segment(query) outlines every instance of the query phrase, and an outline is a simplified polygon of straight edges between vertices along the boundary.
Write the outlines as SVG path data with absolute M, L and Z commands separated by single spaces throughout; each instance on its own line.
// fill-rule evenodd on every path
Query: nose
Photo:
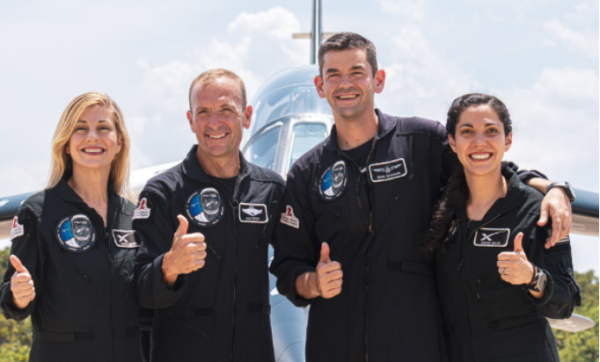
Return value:
M 87 136 L 88 141 L 96 141 L 99 139 L 97 130 L 95 129 L 97 128 L 91 128 Z
M 482 146 L 486 144 L 486 140 L 484 135 L 482 134 L 477 134 L 474 140 L 473 141 L 474 145 L 478 146 Z
M 220 116 L 218 112 L 212 112 L 209 121 L 208 126 L 212 128 L 216 128 L 220 127 L 221 123 Z
M 340 84 L 340 87 L 349 87 L 353 85 L 352 81 L 351 83 L 350 75 L 348 74 L 344 74 L 342 77 Z

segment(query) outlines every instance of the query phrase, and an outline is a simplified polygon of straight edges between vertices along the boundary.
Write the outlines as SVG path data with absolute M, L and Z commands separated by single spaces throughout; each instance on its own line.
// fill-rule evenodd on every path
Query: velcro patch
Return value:
M 298 218 L 294 216 L 293 208 L 287 204 L 286 208 L 286 212 L 282 213 L 281 220 L 280 218 L 281 223 L 294 228 L 299 229 L 299 220 Z
M 476 231 L 474 241 L 474 245 L 480 247 L 507 247 L 509 240 L 511 231 L 507 228 L 482 228 Z
M 395 160 L 374 164 L 369 164 L 369 172 L 371 179 L 373 183 L 389 181 L 403 177 L 407 175 L 407 169 L 405 161 L 403 158 L 400 158 Z
M 138 219 L 148 219 L 150 215 L 151 211 L 151 209 L 147 207 L 147 200 L 146 198 L 142 198 L 139 205 L 137 209 L 134 210 L 133 220 Z
M 11 241 L 17 237 L 25 235 L 24 234 L 24 226 L 18 223 L 18 218 L 16 215 L 13 220 L 12 229 L 11 228 L 10 239 Z
M 239 218 L 240 222 L 247 223 L 254 223 L 263 224 L 268 223 L 269 219 L 267 212 L 267 205 L 263 204 L 240 203 L 239 212 Z
M 122 248 L 136 248 L 140 246 L 135 236 L 135 230 L 116 230 L 115 228 L 112 232 L 113 239 L 117 247 Z

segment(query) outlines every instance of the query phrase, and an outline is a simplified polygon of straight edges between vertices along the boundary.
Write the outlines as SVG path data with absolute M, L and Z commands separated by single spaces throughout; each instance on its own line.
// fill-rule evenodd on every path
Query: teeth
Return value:
M 103 152 L 103 150 L 99 148 L 88 148 L 84 149 L 84 152 L 91 153 L 99 153 Z
M 470 156 L 474 159 L 487 159 L 491 157 L 491 154 L 489 153 L 485 153 L 487 154 L 473 154 Z
M 211 138 L 216 139 L 220 139 L 226 136 L 226 134 L 224 134 L 220 135 L 212 136 L 214 135 L 207 135 Z
M 348 96 L 341 96 L 338 98 L 343 99 L 352 99 L 356 97 L 355 95 L 350 95 Z

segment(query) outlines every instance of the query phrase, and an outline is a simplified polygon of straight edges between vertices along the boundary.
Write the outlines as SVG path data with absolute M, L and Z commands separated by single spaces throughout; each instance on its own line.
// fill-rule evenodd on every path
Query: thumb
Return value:
M 187 232 L 189 224 L 188 220 L 183 216 L 182 215 L 178 215 L 177 217 L 179 221 L 179 226 L 175 233 L 175 237 L 179 237 L 184 235 L 188 233 Z
M 522 252 L 524 251 L 522 245 L 523 233 L 521 232 L 519 233 L 518 233 L 514 240 L 514 252 Z
M 325 242 L 323 242 L 320 254 L 320 263 L 327 263 L 331 262 L 330 255 L 329 257 L 330 251 L 329 245 Z
M 10 261 L 12 265 L 15 269 L 17 273 L 26 273 L 28 272 L 26 268 L 24 267 L 19 258 L 14 255 L 11 255 L 10 257 Z

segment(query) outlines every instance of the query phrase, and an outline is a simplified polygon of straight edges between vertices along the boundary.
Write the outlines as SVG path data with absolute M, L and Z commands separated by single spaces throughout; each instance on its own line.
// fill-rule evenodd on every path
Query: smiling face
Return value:
M 319 76 L 315 77 L 315 86 L 321 98 L 326 98 L 331 107 L 335 117 L 347 120 L 359 119 L 369 112 L 374 112 L 374 94 L 383 91 L 385 80 L 385 71 L 379 70 L 373 76 L 373 71 L 367 59 L 366 51 L 360 47 L 338 51 L 329 51 L 324 54 L 322 71 L 323 77 Z
M 86 108 L 82 113 L 75 125 L 74 130 L 66 147 L 66 153 L 71 156 L 73 163 L 73 168 L 94 169 L 105 169 L 110 172 L 111 164 L 117 154 L 121 149 L 121 141 L 118 135 L 115 123 L 108 108 L 98 105 Z
M 506 151 L 510 149 L 512 142 L 512 132 L 505 136 L 504 126 L 497 114 L 488 104 L 472 106 L 467 108 L 462 112 L 456 125 L 455 136 L 448 135 L 452 149 L 457 155 L 464 168 L 466 175 L 477 176 L 483 176 L 500 171 L 500 164 Z
M 226 77 L 221 77 L 207 84 L 198 84 L 192 89 L 191 100 L 192 110 L 187 115 L 191 129 L 196 135 L 198 143 L 198 156 L 211 160 L 238 157 L 239 148 L 242 138 L 243 128 L 249 129 L 252 111 L 251 105 L 243 109 L 240 87 L 234 80 Z

